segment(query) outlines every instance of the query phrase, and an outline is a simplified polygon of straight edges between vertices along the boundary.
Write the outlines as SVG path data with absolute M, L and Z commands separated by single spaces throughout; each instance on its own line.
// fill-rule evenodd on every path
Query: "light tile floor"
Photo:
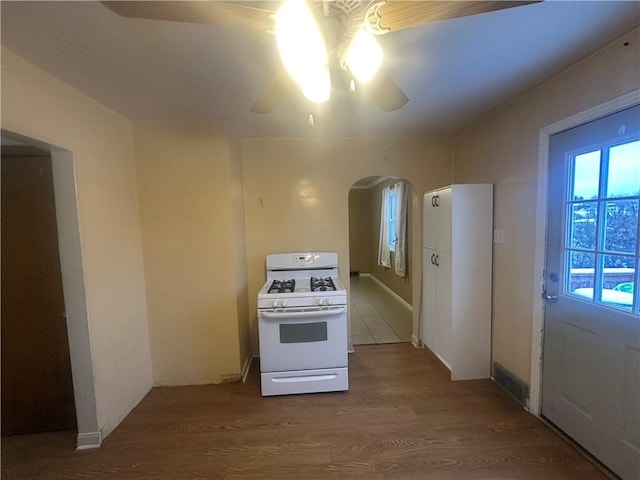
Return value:
M 350 277 L 350 312 L 352 341 L 354 345 L 411 342 L 412 326 L 412 312 L 369 277 Z

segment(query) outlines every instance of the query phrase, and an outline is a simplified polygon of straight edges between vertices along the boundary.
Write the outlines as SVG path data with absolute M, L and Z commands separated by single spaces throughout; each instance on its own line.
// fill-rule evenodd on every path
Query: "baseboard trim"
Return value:
M 396 293 L 374 276 L 369 273 L 361 273 L 360 276 L 365 277 L 369 277 L 397 300 L 406 308 L 413 313 L 413 307 L 409 304 Z
M 246 357 L 241 372 L 241 379 L 242 383 L 245 383 L 254 357 L 251 354 Z
M 419 339 L 416 335 L 412 334 L 411 338 L 411 342 L 414 347 L 417 348 L 423 348 Z
M 98 448 L 101 446 L 102 440 L 102 436 L 101 432 L 97 431 L 98 432 L 78 433 L 77 436 L 77 450 L 86 450 Z
M 132 405 L 122 414 L 119 417 L 115 422 L 105 425 L 101 426 L 99 432 L 101 437 L 100 442 L 107 438 L 118 426 L 133 410 L 147 396 L 152 389 L 154 385 L 150 384 L 145 387 L 146 389 L 145 393 L 141 395 L 139 399 L 137 399 L 133 405 Z M 96 448 L 94 447 L 87 447 L 90 448 Z

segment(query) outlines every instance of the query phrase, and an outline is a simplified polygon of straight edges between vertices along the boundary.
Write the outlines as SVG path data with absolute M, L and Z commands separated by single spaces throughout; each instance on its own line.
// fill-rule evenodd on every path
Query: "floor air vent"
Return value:
M 526 406 L 528 395 L 528 386 L 499 364 L 494 362 L 494 382 L 497 384 L 512 396 L 522 405 Z

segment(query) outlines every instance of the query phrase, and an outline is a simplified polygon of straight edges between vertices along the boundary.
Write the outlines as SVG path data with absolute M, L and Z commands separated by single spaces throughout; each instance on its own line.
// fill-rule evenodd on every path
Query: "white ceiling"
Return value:
M 524 92 L 640 25 L 640 2 L 594 1 L 573 2 L 548 0 L 542 3 L 439 22 L 378 37 L 385 51 L 384 68 L 409 96 L 410 102 L 397 112 L 385 113 L 362 97 L 334 91 L 328 103 L 315 108 L 296 91 L 272 114 L 252 114 L 249 109 L 279 65 L 273 37 L 267 36 L 260 43 L 237 29 L 152 20 L 122 18 L 97 2 L 1 2 L 1 42 L 8 48 L 129 119 L 164 119 L 189 122 L 212 121 L 223 123 L 243 136 L 317 136 L 427 135 L 449 133 Z M 307 116 L 315 113 L 315 128 L 307 126 Z

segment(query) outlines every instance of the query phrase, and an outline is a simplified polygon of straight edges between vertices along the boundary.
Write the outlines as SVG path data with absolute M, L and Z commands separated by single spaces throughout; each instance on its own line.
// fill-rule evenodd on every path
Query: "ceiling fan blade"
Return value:
M 294 87 L 289 76 L 284 68 L 281 68 L 274 77 L 251 107 L 251 112 L 260 114 L 269 113 L 277 108 L 289 91 L 291 91 Z
M 383 72 L 379 71 L 371 82 L 367 85 L 365 90 L 367 97 L 377 104 L 383 111 L 388 112 L 400 109 L 410 100 L 399 86 L 387 75 Z
M 391 0 L 373 8 L 367 12 L 366 21 L 377 33 L 383 33 L 410 28 L 438 21 L 477 14 L 535 3 L 539 3 L 544 0 L 532 1 L 395 1 Z
M 126 17 L 140 18 L 171 21 L 226 26 L 241 27 L 264 33 L 275 28 L 274 16 L 275 12 L 265 9 L 216 1 L 103 1 L 102 3 L 117 14 Z
M 353 77 L 340 67 L 336 65 L 331 65 L 330 70 L 331 84 L 332 90 L 334 89 L 345 92 L 350 92 L 350 82 Z

